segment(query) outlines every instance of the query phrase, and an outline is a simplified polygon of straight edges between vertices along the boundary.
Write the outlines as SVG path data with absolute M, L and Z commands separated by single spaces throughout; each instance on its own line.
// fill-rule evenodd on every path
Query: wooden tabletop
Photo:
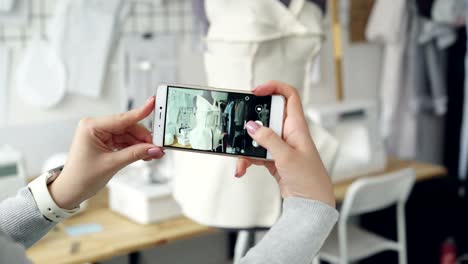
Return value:
M 413 161 L 394 159 L 390 159 L 385 170 L 367 175 L 365 176 L 373 177 L 377 177 L 386 173 L 394 172 L 402 169 L 411 168 L 415 169 L 416 177 L 416 181 L 421 181 L 434 178 L 442 177 L 446 175 L 447 171 L 445 167 L 438 165 Z M 356 178 L 343 182 L 334 185 L 334 191 L 336 199 L 339 202 L 343 201 L 345 197 L 347 191 L 350 186 Z
M 123 255 L 174 241 L 212 233 L 217 230 L 197 224 L 190 220 L 183 217 L 158 224 L 142 225 L 135 223 L 113 212 L 108 208 L 107 199 L 107 189 L 91 199 L 89 208 L 84 212 L 66 221 L 56 229 L 52 231 L 34 246 L 27 251 L 29 258 L 35 263 L 77 263 L 102 261 L 118 255 Z M 417 181 L 444 176 L 447 172 L 444 167 L 430 164 L 392 159 L 389 163 L 387 169 L 379 173 L 375 173 L 372 177 L 397 170 L 411 167 L 415 169 Z M 74 237 L 67 236 L 63 227 L 84 224 L 98 224 L 102 226 L 102 232 Z M 337 200 L 342 201 L 345 196 L 346 192 L 353 180 L 337 184 L 334 189 Z M 71 253 L 74 246 L 76 253 Z
M 27 251 L 28 256 L 35 264 L 58 263 L 75 263 L 96 262 L 105 260 L 116 256 L 123 255 L 175 241 L 208 234 L 215 232 L 215 230 L 205 226 L 200 225 L 184 217 L 171 220 L 159 224 L 145 225 L 141 225 L 131 221 L 107 208 L 107 189 L 89 202 L 91 207 L 84 212 L 67 220 L 49 233 L 40 241 Z M 87 224 L 98 224 L 102 226 L 102 232 L 75 237 L 71 237 L 65 233 L 64 227 L 80 225 L 85 225 Z M 75 253 L 72 253 L 72 247 L 75 247 Z

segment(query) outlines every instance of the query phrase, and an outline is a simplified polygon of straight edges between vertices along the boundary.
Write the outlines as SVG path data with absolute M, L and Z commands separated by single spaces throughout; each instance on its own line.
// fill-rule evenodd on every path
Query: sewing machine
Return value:
M 8 197 L 15 195 L 18 190 L 26 185 L 25 176 L 25 171 L 22 157 L 21 153 L 8 146 L 0 147 L 0 201 Z
M 179 206 L 172 196 L 172 187 L 167 178 L 161 177 L 154 178 L 151 174 L 165 175 L 168 172 L 159 166 L 159 170 L 155 171 L 149 163 L 139 161 L 120 171 L 108 184 L 109 194 L 109 205 L 112 210 L 127 217 L 136 222 L 142 224 L 147 224 L 159 222 L 183 215 Z
M 309 107 L 306 111 L 307 117 L 313 122 L 324 128 L 337 140 L 339 145 L 334 162 L 329 171 L 334 183 L 375 171 L 383 170 L 386 165 L 387 157 L 382 136 L 380 134 L 377 108 L 374 103 L 366 101 L 358 102 L 346 102 Z

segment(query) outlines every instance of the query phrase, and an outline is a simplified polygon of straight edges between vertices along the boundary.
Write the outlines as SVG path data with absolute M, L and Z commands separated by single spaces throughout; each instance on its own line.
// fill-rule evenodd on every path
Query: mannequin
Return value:
M 205 4 L 206 12 L 210 25 L 206 39 L 205 68 L 209 86 L 228 88 L 247 91 L 270 79 L 278 79 L 294 86 L 302 91 L 312 62 L 320 48 L 322 39 L 321 21 L 323 16 L 318 6 L 304 0 L 294 0 L 287 6 L 278 1 L 264 0 L 207 0 Z M 277 219 L 280 214 L 281 200 L 278 188 L 274 179 L 265 168 L 255 166 L 250 168 L 246 176 L 240 179 L 234 178 L 236 159 L 212 155 L 178 152 L 174 153 L 176 160 L 184 160 L 183 165 L 175 167 L 175 180 L 174 195 L 187 216 L 206 225 L 227 228 L 241 229 L 261 227 L 270 227 Z

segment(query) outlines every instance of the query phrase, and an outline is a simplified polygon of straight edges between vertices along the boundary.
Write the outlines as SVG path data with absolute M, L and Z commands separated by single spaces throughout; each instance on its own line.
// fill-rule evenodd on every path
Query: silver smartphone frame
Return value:
M 200 153 L 219 155 L 231 157 L 246 157 L 251 159 L 266 160 L 272 160 L 273 158 L 270 152 L 267 150 L 266 158 L 255 157 L 246 155 L 239 155 L 233 154 L 212 152 L 194 149 L 187 149 L 175 147 L 165 146 L 164 145 L 166 110 L 167 96 L 168 87 L 178 87 L 186 89 L 196 89 L 234 93 L 239 93 L 252 94 L 251 92 L 205 86 L 174 84 L 162 84 L 157 87 L 154 113 L 154 119 L 152 131 L 153 133 L 153 142 L 155 145 L 174 150 L 185 151 Z M 278 135 L 282 135 L 284 118 L 285 102 L 285 98 L 281 95 L 272 95 L 270 114 L 269 122 L 270 121 L 269 127 Z

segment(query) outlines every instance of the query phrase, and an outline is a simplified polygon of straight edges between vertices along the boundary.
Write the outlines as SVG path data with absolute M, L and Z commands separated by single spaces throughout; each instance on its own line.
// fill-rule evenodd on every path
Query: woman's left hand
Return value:
M 98 118 L 85 118 L 81 120 L 77 128 L 67 161 L 59 177 L 49 185 L 49 190 L 53 199 L 61 208 L 70 209 L 77 207 L 80 203 L 92 196 L 105 186 L 115 173 L 124 167 L 138 160 L 146 160 L 159 159 L 164 156 L 163 148 L 153 145 L 151 133 L 144 127 L 137 123 L 150 115 L 154 108 L 155 97 L 151 97 L 142 107 L 128 112 L 113 116 Z

